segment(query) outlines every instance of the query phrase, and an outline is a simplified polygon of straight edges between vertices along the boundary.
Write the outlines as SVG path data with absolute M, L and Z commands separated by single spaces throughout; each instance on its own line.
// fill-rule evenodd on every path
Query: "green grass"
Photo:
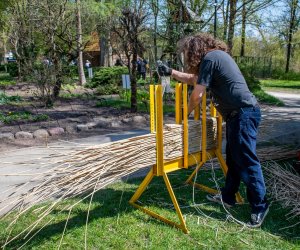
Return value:
M 17 83 L 16 82 L 13 77 L 11 77 L 8 73 L 0 72 L 0 87 L 3 86 L 13 85 Z
M 42 114 L 40 114 L 34 115 L 29 112 L 23 111 L 21 112 L 0 112 L 0 121 L 4 123 L 5 124 L 12 124 L 18 122 L 32 122 L 45 121 L 49 119 L 48 115 Z
M 263 103 L 273 105 L 280 106 L 284 106 L 284 103 L 279 99 L 273 96 L 268 94 L 262 89 L 256 89 L 252 90 L 253 93 L 259 101 L 261 103 Z
M 96 193 L 91 204 L 87 235 L 87 249 L 271 249 L 300 249 L 299 235 L 300 225 L 283 229 L 285 227 L 295 224 L 298 220 L 288 221 L 285 216 L 288 211 L 283 209 L 277 204 L 273 204 L 267 217 L 261 229 L 251 230 L 226 220 L 226 213 L 222 207 L 206 201 L 204 192 L 195 189 L 195 201 L 198 209 L 195 209 L 193 198 L 193 186 L 183 185 L 191 170 L 182 170 L 169 174 L 169 177 L 187 223 L 190 233 L 186 234 L 145 214 L 129 205 L 128 201 L 134 193 L 142 179 L 134 179 L 116 183 Z M 32 239 L 23 249 L 54 249 L 58 247 L 68 214 L 68 211 L 59 212 L 59 207 L 49 215 L 43 223 L 53 220 Z M 72 210 L 63 240 L 61 249 L 84 249 L 85 226 L 89 200 L 82 202 Z M 147 189 L 140 200 L 145 206 L 173 220 L 178 221 L 167 191 L 163 183 L 162 178 L 156 177 Z M 30 211 L 19 220 L 12 232 L 12 237 L 38 218 L 34 212 Z M 247 203 L 229 210 L 238 220 L 247 221 L 250 213 Z M 4 244 L 7 234 L 7 227 L 12 217 L 10 216 L 0 221 L 0 245 Z M 211 171 L 200 171 L 197 181 L 214 187 L 214 183 L 211 179 Z M 15 249 L 21 246 L 27 240 L 20 238 L 9 245 L 7 249 Z M 73 199 L 66 203 L 71 204 L 78 200 Z M 33 233 L 41 229 L 39 224 Z M 220 170 L 217 175 L 220 177 Z
M 130 100 L 118 99 L 104 99 L 104 98 L 97 102 L 96 106 L 99 107 L 113 107 L 122 110 L 130 110 Z M 147 101 L 138 101 L 138 111 L 141 112 L 149 112 L 149 102 Z M 170 113 L 175 112 L 175 108 L 174 105 L 164 105 L 164 113 Z
M 267 79 L 265 80 L 260 80 L 262 88 L 263 87 L 281 88 L 290 89 L 300 89 L 300 81 L 281 80 L 270 79 Z
M 7 96 L 5 93 L 1 92 L 0 93 L 0 105 L 15 103 L 18 103 L 22 101 L 21 97 L 19 96 Z

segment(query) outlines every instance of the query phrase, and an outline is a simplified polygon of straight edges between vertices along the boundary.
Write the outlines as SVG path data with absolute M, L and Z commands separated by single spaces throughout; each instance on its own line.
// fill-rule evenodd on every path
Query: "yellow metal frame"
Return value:
M 183 124 L 183 156 L 178 158 L 166 161 L 164 160 L 163 123 L 163 112 L 162 89 L 162 85 L 150 85 L 150 127 L 151 133 L 156 133 L 156 164 L 151 169 L 138 188 L 132 197 L 129 202 L 130 204 L 151 216 L 177 228 L 181 229 L 184 233 L 188 233 L 188 230 L 178 203 L 167 174 L 168 173 L 181 169 L 185 169 L 191 166 L 198 164 L 194 171 L 189 177 L 186 182 L 191 184 L 192 183 L 197 187 L 209 193 L 215 194 L 218 191 L 198 183 L 193 183 L 192 179 L 208 159 L 217 157 L 225 176 L 227 172 L 227 167 L 221 153 L 222 147 L 222 117 L 216 112 L 215 108 L 211 105 L 210 115 L 217 118 L 217 144 L 215 148 L 207 150 L 207 139 L 206 116 L 206 95 L 205 93 L 202 99 L 202 107 L 201 111 L 202 115 L 202 132 L 201 151 L 194 153 L 191 155 L 188 154 L 188 101 L 187 84 L 177 83 L 175 89 L 176 96 L 175 99 L 175 120 L 177 124 Z M 136 203 L 152 180 L 154 176 L 162 176 L 177 214 L 179 219 L 179 223 L 164 217 Z M 200 108 L 196 107 L 194 114 L 194 120 L 200 120 Z M 243 202 L 242 197 L 237 193 L 237 202 Z

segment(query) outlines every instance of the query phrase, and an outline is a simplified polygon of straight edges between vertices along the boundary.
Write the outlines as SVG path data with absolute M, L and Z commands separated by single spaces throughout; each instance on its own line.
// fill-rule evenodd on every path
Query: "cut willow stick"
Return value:
M 263 168 L 266 181 L 267 190 L 270 195 L 273 199 L 277 201 L 284 207 L 290 209 L 286 217 L 291 218 L 300 217 L 300 176 L 293 170 L 292 166 L 288 165 L 288 164 L 284 167 L 273 161 L 263 163 Z
M 98 190 L 119 179 L 143 168 L 156 164 L 156 135 L 153 133 L 127 139 L 75 150 L 64 157 L 60 154 L 56 161 L 52 160 L 51 165 L 55 166 L 54 168 L 33 178 L 31 183 L 30 181 L 16 187 L 20 190 L 29 184 L 34 184 L 35 186 L 24 194 L 15 193 L 8 198 L 12 200 L 11 204 L 7 199 L 5 208 L 10 207 L 19 209 L 17 217 L 29 210 L 33 206 L 42 202 L 55 199 L 48 207 L 40 212 L 39 221 L 46 216 L 62 201 L 68 198 L 78 196 L 90 192 L 97 186 L 95 190 Z M 164 159 L 169 160 L 183 156 L 183 126 L 176 124 L 166 124 L 164 127 Z M 201 121 L 189 121 L 189 153 L 197 152 L 201 150 Z M 207 119 L 207 149 L 216 147 L 217 139 L 216 141 L 217 126 L 216 119 L 212 118 Z M 55 155 L 52 155 L 52 159 L 55 159 Z M 70 207 L 65 207 L 65 209 L 70 209 Z M 50 158 L 44 157 L 48 160 Z
M 92 200 L 92 194 L 96 191 L 103 188 L 119 179 L 146 167 L 156 164 L 156 134 L 152 133 L 127 139 L 75 150 L 64 157 L 59 153 L 56 161 L 55 155 L 51 156 L 51 164 L 54 168 L 39 175 L 32 179 L 35 186 L 28 191 L 22 194 L 16 193 L 9 197 L 12 201 L 10 204 L 7 199 L 5 208 L 11 207 L 18 210 L 14 216 L 11 225 L 13 225 L 17 220 L 34 206 L 43 202 L 51 200 L 41 209 L 35 210 L 37 215 L 37 219 L 19 234 L 25 234 L 25 238 L 29 237 L 31 233 L 39 226 L 46 221 L 46 217 L 64 201 L 69 198 L 80 197 L 79 201 L 76 201 L 72 204 L 65 205 L 60 209 L 69 211 L 81 201 L 90 197 Z M 183 126 L 176 124 L 166 124 L 164 127 L 164 160 L 171 160 L 183 156 Z M 189 154 L 201 151 L 201 121 L 189 121 Z M 217 130 L 217 126 L 216 119 L 212 118 L 207 119 L 207 149 L 216 147 L 217 140 L 216 136 Z M 31 182 L 27 182 L 22 185 L 19 184 L 16 188 L 20 190 Z M 8 243 L 17 238 L 15 237 L 7 242 Z M 45 157 L 48 161 L 50 157 Z M 8 214 L 13 211 L 11 209 Z

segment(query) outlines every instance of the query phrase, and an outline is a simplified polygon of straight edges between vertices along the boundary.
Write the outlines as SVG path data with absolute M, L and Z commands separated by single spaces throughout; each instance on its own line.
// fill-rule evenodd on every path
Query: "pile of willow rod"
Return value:
M 257 153 L 260 161 L 262 162 L 267 161 L 275 161 L 295 158 L 297 154 L 297 149 L 292 149 L 289 147 L 281 145 L 282 146 L 270 146 L 257 149 Z
M 37 176 L 30 181 L 16 187 L 19 191 L 24 187 L 33 183 L 37 183 L 34 187 L 21 195 L 17 192 L 8 199 L 3 201 L 6 206 L 2 206 L 1 210 L 10 208 L 6 215 L 17 209 L 18 210 L 11 225 L 18 220 L 18 218 L 34 206 L 45 201 L 51 201 L 48 204 L 37 210 L 39 219 L 27 227 L 23 232 L 27 235 L 42 222 L 53 209 L 57 209 L 60 203 L 68 198 L 80 197 L 80 201 L 62 208 L 60 206 L 60 211 L 67 210 L 71 211 L 73 207 L 83 200 L 88 198 L 92 199 L 94 192 L 103 188 L 109 184 L 138 170 L 152 165 L 156 163 L 156 134 L 152 133 L 127 139 L 76 150 L 64 157 L 58 157 L 56 162 L 51 163 L 54 168 Z M 168 124 L 164 126 L 164 159 L 168 160 L 183 156 L 183 126 L 176 124 Z M 189 121 L 189 153 L 193 153 L 201 150 L 201 121 Z M 208 149 L 216 146 L 216 142 L 217 126 L 216 119 L 211 118 L 207 120 L 207 147 Z
M 269 161 L 262 164 L 266 181 L 267 190 L 273 200 L 277 201 L 284 207 L 290 209 L 287 215 L 288 219 L 298 217 L 300 216 L 300 175 L 296 173 L 293 169 L 291 165 L 287 164 L 286 163 L 284 167 L 273 161 Z

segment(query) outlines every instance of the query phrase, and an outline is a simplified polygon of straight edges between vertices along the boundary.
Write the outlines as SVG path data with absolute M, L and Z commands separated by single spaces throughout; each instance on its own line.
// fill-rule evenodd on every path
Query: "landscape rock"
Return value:
M 12 133 L 0 133 L 0 140 L 14 140 L 15 138 L 14 139 L 14 134 Z
M 49 135 L 48 131 L 45 129 L 39 129 L 33 132 L 33 134 L 34 138 L 39 139 L 44 139 L 48 137 Z
M 51 136 L 55 136 L 63 134 L 65 131 L 63 128 L 59 127 L 53 127 L 55 128 L 50 128 L 48 131 Z
M 20 131 L 16 133 L 15 136 L 16 139 L 33 139 L 33 134 L 29 132 L 21 131 Z
M 146 124 L 147 121 L 145 117 L 144 116 L 136 115 L 138 116 L 134 116 L 133 119 L 132 119 L 134 123 L 141 124 Z
M 116 128 L 118 128 L 122 126 L 122 122 L 120 121 L 112 121 L 111 123 L 111 127 Z
M 67 120 L 70 122 L 78 123 L 82 122 L 82 119 L 78 118 L 68 118 Z
M 132 118 L 123 118 L 122 121 L 124 123 L 128 123 L 132 122 Z
M 95 122 L 90 122 L 86 124 L 90 130 L 91 129 L 97 127 L 97 123 Z
M 97 123 L 97 127 L 100 128 L 107 128 L 111 126 L 111 121 L 105 120 L 99 120 L 95 123 Z
M 76 125 L 77 132 L 78 131 L 88 131 L 89 129 L 88 125 L 86 124 L 80 124 Z
M 76 126 L 69 125 L 68 124 L 65 128 L 66 133 L 70 134 L 74 134 L 78 132 L 76 131 L 78 131 Z

